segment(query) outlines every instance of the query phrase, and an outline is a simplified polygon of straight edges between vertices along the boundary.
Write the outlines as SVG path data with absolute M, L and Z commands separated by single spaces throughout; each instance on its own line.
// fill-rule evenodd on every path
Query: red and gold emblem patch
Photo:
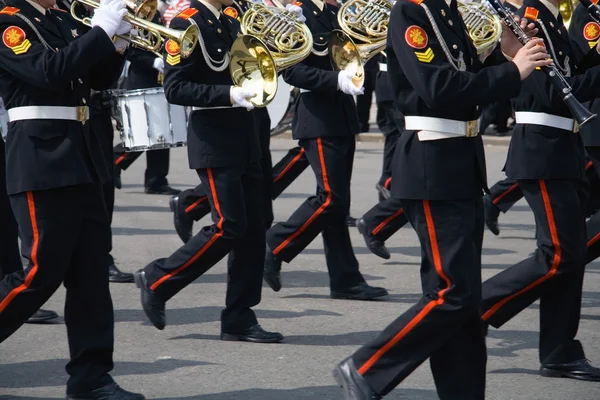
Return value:
M 238 11 L 233 7 L 229 6 L 223 10 L 223 14 L 233 18 L 236 19 L 238 18 Z
M 181 62 L 180 48 L 180 44 L 175 41 L 170 39 L 165 43 L 165 50 L 167 53 L 166 61 L 169 65 L 173 66 Z
M 4 32 L 2 37 L 4 45 L 10 49 L 17 55 L 26 53 L 31 46 L 31 43 L 27 38 L 24 30 L 17 26 L 9 26 Z
M 408 45 L 413 48 L 418 50 L 422 49 L 426 47 L 428 43 L 428 37 L 425 30 L 415 25 L 413 25 L 408 27 L 405 33 L 405 39 Z
M 14 15 L 20 11 L 20 9 L 13 7 L 7 6 L 0 11 L 0 14 Z
M 586 40 L 591 41 L 597 39 L 600 35 L 600 26 L 598 23 L 594 22 L 589 22 L 584 26 L 583 31 L 583 35 Z
M 531 19 L 529 20 L 535 21 L 537 20 L 539 13 L 539 11 L 535 8 L 531 7 L 527 7 L 524 14 L 524 18 Z

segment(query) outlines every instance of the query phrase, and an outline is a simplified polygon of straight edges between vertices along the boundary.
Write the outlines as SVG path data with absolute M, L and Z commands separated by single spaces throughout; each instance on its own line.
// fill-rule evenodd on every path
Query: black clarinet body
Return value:
M 579 2 L 586 8 L 591 17 L 595 22 L 600 24 L 600 7 L 596 4 L 594 3 L 590 0 L 580 0 Z
M 568 107 L 578 125 L 581 126 L 595 118 L 597 115 L 592 113 L 573 96 L 571 87 L 565 78 L 555 65 L 540 68 L 548 77 L 553 87 L 557 90 Z M 514 14 L 498 0 L 486 0 L 491 8 L 513 33 L 524 46 L 531 39 L 514 19 Z M 591 0 L 583 0 L 588 2 Z

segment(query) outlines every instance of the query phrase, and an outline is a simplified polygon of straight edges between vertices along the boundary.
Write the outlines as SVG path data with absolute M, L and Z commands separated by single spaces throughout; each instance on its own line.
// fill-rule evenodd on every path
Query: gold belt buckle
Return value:
M 84 126 L 87 120 L 87 106 L 78 106 L 76 109 L 77 117 L 77 121 L 82 123 Z
M 477 119 L 472 121 L 467 121 L 466 124 L 466 137 L 474 137 L 478 135 L 478 123 Z
M 580 126 L 577 122 L 577 121 L 574 120 L 573 125 L 573 131 L 574 133 L 578 133 L 579 132 Z

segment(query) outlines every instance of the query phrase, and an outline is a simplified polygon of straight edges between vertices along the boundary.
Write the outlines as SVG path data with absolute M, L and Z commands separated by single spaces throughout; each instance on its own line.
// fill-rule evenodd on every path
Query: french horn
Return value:
M 502 34 L 502 24 L 499 17 L 492 13 L 486 4 L 475 2 L 468 2 L 458 1 L 458 9 L 467 28 L 467 32 L 475 47 L 479 55 L 493 50 L 498 43 Z
M 388 25 L 393 4 L 388 0 L 350 0 L 343 3 L 338 12 L 338 22 L 341 29 L 332 32 L 328 42 L 328 51 L 335 69 L 348 71 L 353 77 L 353 81 L 358 88 L 364 84 L 364 64 L 386 48 Z
M 306 25 L 298 20 L 296 14 L 279 7 L 268 7 L 254 2 L 251 7 L 242 15 L 241 28 L 242 35 L 235 40 L 231 48 L 229 69 L 234 85 L 243 87 L 258 93 L 255 97 L 249 100 L 255 107 L 266 107 L 273 99 L 277 91 L 278 79 L 278 72 L 300 62 L 310 55 L 313 45 L 312 34 Z

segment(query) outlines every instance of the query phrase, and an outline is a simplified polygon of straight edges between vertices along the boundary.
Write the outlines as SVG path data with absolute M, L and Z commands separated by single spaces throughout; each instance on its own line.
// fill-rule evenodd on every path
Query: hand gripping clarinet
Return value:
M 598 116 L 588 110 L 573 96 L 571 87 L 565 78 L 555 65 L 541 67 L 541 69 L 548 77 L 552 85 L 560 94 L 568 107 L 579 127 Z M 508 27 L 523 45 L 532 39 L 524 32 L 519 23 L 514 20 L 514 14 L 498 0 L 486 0 L 491 8 Z
M 600 7 L 592 1 L 590 0 L 580 0 L 579 2 L 586 8 L 590 15 L 590 16 L 595 22 L 600 24 Z

